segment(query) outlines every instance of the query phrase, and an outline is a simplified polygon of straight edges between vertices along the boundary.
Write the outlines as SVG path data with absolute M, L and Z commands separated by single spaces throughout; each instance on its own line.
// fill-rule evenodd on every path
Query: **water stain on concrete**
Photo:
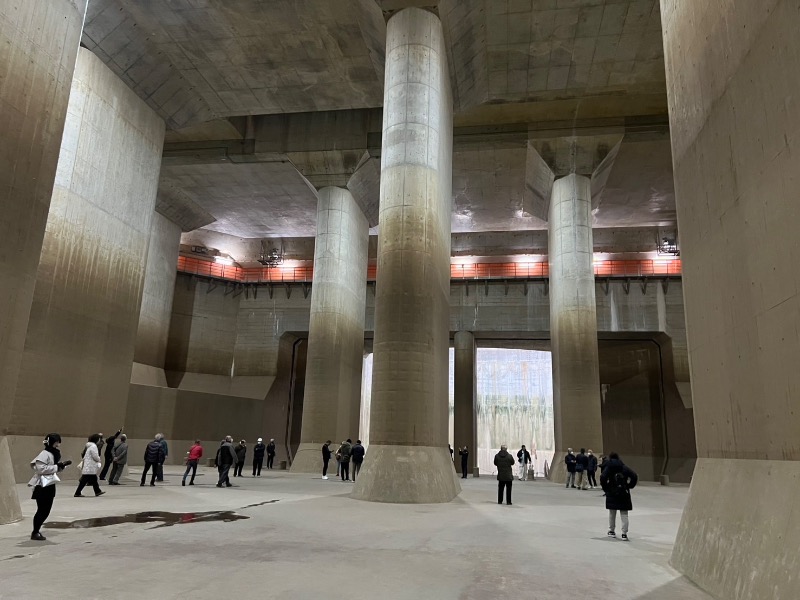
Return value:
M 130 523 L 148 524 L 153 523 L 160 523 L 151 529 L 182 524 L 219 521 L 230 522 L 251 518 L 244 515 L 237 514 L 233 511 L 217 511 L 176 513 L 160 511 L 148 511 L 137 513 L 131 513 L 124 515 L 102 517 L 65 522 L 47 522 L 43 527 L 51 529 L 74 529 L 95 528 Z
M 203 522 L 213 522 L 217 521 L 230 522 L 247 519 L 251 517 L 238 514 L 233 510 L 226 511 L 216 511 L 176 513 L 161 511 L 151 511 L 127 514 L 120 516 L 111 516 L 60 522 L 56 521 L 46 523 L 43 527 L 53 529 L 76 529 L 95 528 L 128 523 L 137 523 L 141 524 L 160 523 L 151 529 L 176 525 Z M 248 509 L 278 502 L 279 500 L 275 499 L 244 506 L 237 510 Z

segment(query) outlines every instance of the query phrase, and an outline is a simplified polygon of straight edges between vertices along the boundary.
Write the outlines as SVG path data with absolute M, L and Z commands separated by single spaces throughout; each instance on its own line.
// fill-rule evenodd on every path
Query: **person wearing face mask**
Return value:
M 266 446 L 263 442 L 263 438 L 258 438 L 257 443 L 253 449 L 254 456 L 253 463 L 253 477 L 259 476 L 260 477 L 266 451 Z
M 60 450 L 61 436 L 57 433 L 49 433 L 43 441 L 44 448 L 30 463 L 34 473 L 28 485 L 33 487 L 32 499 L 36 500 L 37 510 L 33 518 L 33 529 L 30 540 L 43 541 L 47 539 L 39 532 L 50 513 L 56 493 L 56 484 L 60 481 L 57 475 L 73 462 L 69 460 L 62 462 Z
M 597 486 L 596 477 L 595 477 L 598 465 L 597 457 L 593 453 L 593 452 L 590 448 L 587 453 L 588 459 L 587 476 L 590 489 L 595 489 Z

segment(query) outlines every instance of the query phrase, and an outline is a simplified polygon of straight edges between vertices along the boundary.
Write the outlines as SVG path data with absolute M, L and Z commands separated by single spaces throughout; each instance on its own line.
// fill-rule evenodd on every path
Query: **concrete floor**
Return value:
M 543 481 L 514 483 L 513 507 L 496 505 L 496 482 L 488 477 L 463 481 L 463 493 L 453 502 L 442 505 L 394 505 L 359 502 L 346 497 L 351 484 L 273 470 L 257 480 L 249 477 L 234 480 L 237 487 L 217 490 L 211 469 L 203 469 L 195 487 L 181 487 L 178 468 L 167 468 L 165 483 L 152 490 L 124 477 L 125 486 L 109 487 L 104 497 L 73 498 L 73 482 L 60 484 L 50 521 L 67 521 L 148 511 L 194 512 L 231 510 L 251 518 L 232 522 L 200 522 L 163 526 L 129 523 L 89 529 L 43 529 L 47 542 L 30 542 L 30 518 L 36 508 L 25 485 L 18 486 L 26 519 L 20 523 L 0 527 L 0 598 L 56 597 L 61 598 L 254 598 L 308 599 L 352 597 L 364 599 L 536 599 L 693 600 L 710 598 L 667 565 L 688 488 L 641 485 L 635 490 L 630 543 L 606 538 L 607 516 L 600 493 L 571 490 Z M 272 500 L 279 502 L 243 508 Z

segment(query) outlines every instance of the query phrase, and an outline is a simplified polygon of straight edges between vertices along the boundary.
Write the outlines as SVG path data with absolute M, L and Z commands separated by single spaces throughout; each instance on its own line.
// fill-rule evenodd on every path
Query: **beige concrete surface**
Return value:
M 158 528 L 153 524 L 122 524 L 90 529 L 42 529 L 48 541 L 34 543 L 28 539 L 34 504 L 25 485 L 17 486 L 26 516 L 23 522 L 0 527 L 0 557 L 3 597 L 20 598 L 56 595 L 60 598 L 142 598 L 144 585 L 164 600 L 190 597 L 201 600 L 225 597 L 301 600 L 332 597 L 383 598 L 390 600 L 562 600 L 569 597 L 584 600 L 710 600 L 708 596 L 680 577 L 667 563 L 686 494 L 686 487 L 641 486 L 635 490 L 629 543 L 606 538 L 607 516 L 600 493 L 579 492 L 541 481 L 514 484 L 512 507 L 496 505 L 496 482 L 490 478 L 468 479 L 459 498 L 447 504 L 405 505 L 360 502 L 347 497 L 353 485 L 312 476 L 271 472 L 260 478 L 233 479 L 234 488 L 216 489 L 214 471 L 203 467 L 194 487 L 180 487 L 180 469 L 167 467 L 164 486 L 140 488 L 135 481 L 139 469 L 102 497 L 72 498 L 73 485 L 60 486 L 50 521 L 64 522 L 153 511 L 188 513 L 231 510 L 250 519 L 231 522 L 188 523 Z
M 395 469 L 404 469 L 408 446 L 428 458 L 419 468 L 431 470 L 424 476 L 402 480 L 409 488 L 398 495 L 406 502 L 447 502 L 459 493 L 446 447 L 448 438 L 448 381 L 449 313 L 451 184 L 452 162 L 452 100 L 442 24 L 434 13 L 411 7 L 393 15 L 387 25 L 385 97 L 382 141 L 378 262 L 375 308 L 374 362 L 370 430 L 370 453 L 376 457 L 356 483 L 356 493 L 361 497 L 389 503 L 396 488 L 383 484 Z
M 687 331 L 692 374 L 692 391 L 699 461 L 673 560 L 696 583 L 727 600 L 754 598 L 787 599 L 800 597 L 799 521 L 795 512 L 799 458 L 800 396 L 800 296 L 797 264 L 800 215 L 797 209 L 798 173 L 800 169 L 800 79 L 796 75 L 800 62 L 800 39 L 796 34 L 800 16 L 796 0 L 780 0 L 697 3 L 663 0 L 662 13 L 678 215 L 684 264 Z
M 332 451 L 336 451 L 338 442 L 348 439 L 356 440 L 359 436 L 359 424 L 364 344 L 365 297 L 364 282 L 367 266 L 368 222 L 350 190 L 328 186 L 319 191 L 315 256 L 309 327 L 308 350 L 303 405 L 301 444 L 292 464 L 292 471 L 314 473 L 322 470 L 321 447 L 326 440 L 333 440 Z
M 35 436 L 40 440 L 48 431 L 58 431 L 63 436 L 86 436 L 93 432 L 119 428 L 124 422 L 152 219 L 154 210 L 165 123 L 92 53 L 84 49 L 78 53 L 53 194 L 41 253 L 25 346 L 10 423 L 10 434 Z
M 552 343 L 553 401 L 555 436 L 555 452 L 550 475 L 553 481 L 564 482 L 567 476 L 563 460 L 568 448 L 591 448 L 600 456 L 603 447 L 595 294 L 595 279 L 592 260 L 591 183 L 589 178 L 574 173 L 554 182 L 549 213 L 550 311 L 550 326 Z
M 457 331 L 454 336 L 454 371 L 453 375 L 454 385 L 454 409 L 453 418 L 454 462 L 457 472 L 461 473 L 461 460 L 457 453 L 460 448 L 467 444 L 470 453 L 468 457 L 468 473 L 472 473 L 478 462 L 477 441 L 478 437 L 477 426 L 477 352 L 474 334 L 468 331 Z
M 2 83 L 0 87 L 0 137 L 4 141 L 0 146 L 0 207 L 3 217 L 0 222 L 0 327 L 0 435 L 9 432 L 15 390 L 23 354 L 40 253 L 50 204 L 78 46 L 87 4 L 87 0 L 55 0 L 44 5 L 17 0 L 4 0 L 0 6 L 0 45 L 5 49 L 0 56 Z M 8 485 L 6 480 L 0 480 L 0 486 Z
M 5 436 L 0 436 L 0 482 L 0 525 L 22 520 L 22 513 L 15 486 L 15 479 L 8 441 Z

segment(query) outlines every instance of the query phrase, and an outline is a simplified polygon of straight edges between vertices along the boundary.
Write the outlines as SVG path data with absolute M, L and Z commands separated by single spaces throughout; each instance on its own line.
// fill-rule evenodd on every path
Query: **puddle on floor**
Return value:
M 51 529 L 72 529 L 95 528 L 128 523 L 138 523 L 143 524 L 160 523 L 152 528 L 168 527 L 173 525 L 215 521 L 230 522 L 247 519 L 251 517 L 237 514 L 233 511 L 218 511 L 177 513 L 158 511 L 147 511 L 149 512 L 132 513 L 120 516 L 112 516 L 78 520 L 69 522 L 61 522 L 57 521 L 45 523 L 44 527 Z
M 44 527 L 51 529 L 72 529 L 95 528 L 130 523 L 148 524 L 153 523 L 159 523 L 153 528 L 168 527 L 174 525 L 216 521 L 231 522 L 251 518 L 244 515 L 237 514 L 233 509 L 228 511 L 215 511 L 178 513 L 159 511 L 151 511 L 125 514 L 127 515 L 102 517 L 72 521 L 55 521 L 45 523 Z M 242 510 L 279 502 L 277 499 L 248 505 L 236 510 Z

